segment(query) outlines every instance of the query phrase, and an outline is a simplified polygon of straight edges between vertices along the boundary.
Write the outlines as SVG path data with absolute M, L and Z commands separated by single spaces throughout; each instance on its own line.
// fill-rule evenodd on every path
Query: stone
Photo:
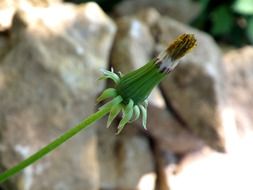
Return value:
M 161 151 L 166 152 L 172 152 L 176 154 L 185 154 L 199 149 L 203 147 L 204 145 L 203 141 L 195 135 L 193 134 L 175 119 L 171 113 L 165 108 L 161 108 L 154 105 L 149 105 L 148 110 L 148 117 L 147 126 L 148 132 L 154 139 L 157 145 Z
M 139 20 L 135 18 L 129 17 L 123 17 L 115 21 L 118 27 L 118 30 L 115 38 L 115 42 L 113 45 L 111 59 L 112 65 L 115 69 L 120 70 L 123 74 L 137 68 L 141 67 L 149 61 L 154 49 L 154 41 L 148 27 L 144 23 Z
M 234 190 L 239 189 L 251 190 L 253 187 L 251 179 L 253 168 L 252 161 L 253 155 L 250 149 L 250 155 L 248 151 L 243 152 L 241 151 L 235 152 L 232 154 L 223 154 L 215 152 L 205 147 L 202 151 L 193 153 L 182 159 L 178 166 L 179 168 L 175 168 L 174 172 L 171 171 L 170 168 L 166 167 L 163 168 L 167 178 L 168 183 L 170 184 L 170 188 L 173 190 L 189 189 L 200 190 L 204 189 L 209 190 L 215 189 L 218 190 L 230 189 Z M 231 168 L 234 168 L 232 173 Z
M 229 150 L 234 151 L 235 147 L 239 148 L 242 144 L 243 145 L 248 148 L 253 145 L 251 140 L 253 135 L 253 112 L 252 110 L 253 102 L 252 98 L 253 94 L 253 87 L 252 89 L 253 81 L 253 48 L 250 46 L 236 50 L 232 50 L 225 53 L 223 59 L 223 63 L 225 70 L 225 75 L 224 86 L 226 90 L 227 94 L 226 99 L 226 105 L 223 109 L 223 114 L 224 126 L 226 127 Z
M 158 10 L 162 15 L 166 15 L 171 17 L 181 22 L 187 23 L 193 20 L 200 12 L 200 7 L 199 3 L 194 2 L 191 0 L 176 0 L 178 1 L 170 0 L 155 0 L 157 1 L 149 0 L 125 0 L 118 4 L 114 9 L 113 13 L 117 16 L 122 16 L 131 15 L 137 13 L 138 11 L 147 9 L 152 7 L 153 8 Z
M 157 29 L 155 35 L 158 41 L 157 51 L 159 51 L 165 47 L 168 42 L 173 41 L 179 34 L 186 33 L 192 33 L 196 36 L 198 45 L 191 53 L 182 58 L 178 67 L 161 83 L 161 87 L 168 103 L 180 122 L 185 124 L 193 133 L 205 141 L 209 145 L 216 150 L 221 151 L 225 151 L 225 141 L 224 130 L 222 122 L 222 108 L 224 104 L 223 75 L 224 77 L 220 51 L 218 47 L 210 36 L 195 29 L 189 27 L 167 17 L 161 17 L 156 25 Z
M 113 123 L 109 129 L 106 129 L 106 120 L 99 121 L 98 136 L 98 157 L 100 169 L 100 189 L 115 189 L 130 190 L 134 189 L 139 190 L 154 190 L 156 183 L 155 163 L 149 142 L 149 140 L 146 136 L 140 135 L 134 126 L 127 126 L 121 134 L 117 136 L 115 135 L 116 131 L 116 125 L 118 124 Z M 144 185 L 148 183 L 148 188 Z
M 119 71 L 124 74 L 136 69 L 142 66 L 148 62 L 153 57 L 154 45 L 154 40 L 150 32 L 148 27 L 142 22 L 138 19 L 134 17 L 122 17 L 116 21 L 117 27 L 118 25 L 118 30 L 115 39 L 112 50 L 111 61 L 112 67 L 117 71 Z M 152 93 L 149 99 L 154 105 L 164 106 L 164 102 L 162 97 L 158 89 L 155 89 Z
M 10 32 L 10 42 L 11 46 L 2 57 L 0 64 L 0 107 L 1 147 L 0 152 L 1 168 L 7 169 L 16 164 L 44 146 L 68 129 L 79 123 L 84 118 L 95 111 L 95 97 L 104 87 L 104 83 L 96 81 L 101 75 L 98 68 L 107 68 L 110 50 L 116 30 L 115 23 L 94 3 L 89 3 L 78 6 L 67 4 L 61 4 L 44 8 L 34 8 L 27 12 L 19 12 L 15 17 L 14 24 Z M 54 190 L 74 189 L 79 190 L 87 189 L 92 190 L 99 190 L 99 167 L 97 157 L 97 145 L 96 128 L 92 127 L 82 132 L 46 157 L 7 182 L 12 185 L 11 189 L 24 190 L 43 190 L 47 189 Z
M 55 3 L 59 3 L 63 0 L 24 0 L 20 1 L 14 0 L 1 0 L 0 5 L 0 31 L 3 31 L 9 29 L 11 26 L 13 17 L 16 11 L 23 10 L 23 11 L 27 11 L 33 7 L 47 7 L 50 5 L 57 4 Z

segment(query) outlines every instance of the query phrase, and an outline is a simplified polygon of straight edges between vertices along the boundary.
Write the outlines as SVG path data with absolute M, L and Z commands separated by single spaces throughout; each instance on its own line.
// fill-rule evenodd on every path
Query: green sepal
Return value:
M 120 79 L 120 77 L 112 71 L 113 72 L 106 70 L 102 70 L 103 74 L 103 76 L 99 78 L 99 80 L 108 79 L 108 78 L 112 80 L 117 84 L 119 83 Z
M 117 95 L 117 93 L 116 89 L 112 88 L 107 88 L 109 89 L 104 90 L 101 95 L 97 98 L 97 102 L 99 102 L 108 98 L 112 97 L 116 97 Z
M 146 99 L 143 103 L 144 108 L 147 108 L 148 104 L 148 99 Z
M 123 101 L 121 100 L 123 100 L 121 96 L 118 96 L 114 98 L 113 99 L 102 106 L 98 108 L 99 110 L 104 109 L 111 108 L 115 105 L 117 105 Z
M 115 104 L 111 109 L 108 119 L 107 123 L 106 127 L 107 125 L 107 129 L 111 124 L 112 122 L 119 113 L 121 111 L 122 107 L 120 104 Z
M 119 124 L 117 134 L 116 132 L 117 136 L 122 130 L 127 123 L 131 120 L 133 113 L 133 108 L 134 104 L 133 100 L 129 100 L 129 102 L 124 110 L 123 115 L 123 117 Z
M 138 105 L 135 105 L 133 108 L 133 112 L 134 118 L 130 121 L 132 122 L 137 120 L 140 116 L 140 109 Z
M 142 125 L 145 130 L 147 130 L 146 124 L 147 120 L 147 109 L 142 105 L 139 106 L 142 114 Z

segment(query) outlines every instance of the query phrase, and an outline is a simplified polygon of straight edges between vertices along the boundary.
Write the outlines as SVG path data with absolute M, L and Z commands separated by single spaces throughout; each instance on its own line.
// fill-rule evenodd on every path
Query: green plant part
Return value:
M 109 114 L 107 125 L 109 127 L 118 114 L 122 113 L 122 120 L 119 122 L 117 134 L 121 132 L 126 124 L 135 120 L 142 116 L 142 124 L 145 130 L 146 129 L 147 111 L 147 104 L 148 106 L 147 98 L 155 86 L 160 83 L 162 79 L 176 67 L 180 58 L 184 56 L 189 51 L 196 46 L 196 40 L 193 34 L 184 34 L 181 35 L 161 53 L 142 67 L 123 76 L 121 74 L 117 74 L 112 71 L 103 70 L 103 76 L 99 79 L 109 79 L 113 80 L 115 84 L 115 88 L 109 88 L 103 91 L 101 95 L 97 99 L 98 103 L 111 97 L 111 100 L 99 108 L 97 112 L 84 119 L 81 123 L 70 129 L 46 146 L 12 168 L 0 174 L 0 183 L 37 161 L 81 131 L 89 126 L 94 122 Z
M 112 105 L 110 112 L 108 121 L 106 126 L 109 126 L 115 117 L 122 111 L 122 119 L 119 124 L 117 134 L 119 134 L 122 130 L 126 124 L 137 119 L 142 115 L 142 124 L 144 129 L 146 129 L 147 111 L 147 107 L 148 103 L 147 98 L 150 94 L 153 88 L 160 83 L 163 78 L 177 66 L 179 59 L 183 56 L 196 45 L 196 41 L 193 35 L 189 34 L 183 34 L 176 39 L 169 47 L 162 52 L 155 58 L 150 61 L 142 67 L 125 75 L 125 76 L 118 75 L 112 71 L 103 71 L 104 76 L 100 79 L 109 79 L 113 80 L 115 84 L 115 88 L 110 88 L 105 90 L 97 99 L 99 102 L 108 98 L 113 98 L 112 102 L 116 98 L 121 97 L 122 101 L 116 104 Z

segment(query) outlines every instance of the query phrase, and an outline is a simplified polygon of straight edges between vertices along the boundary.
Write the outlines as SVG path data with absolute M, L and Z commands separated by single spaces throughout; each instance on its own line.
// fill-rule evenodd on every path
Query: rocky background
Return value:
M 253 190 L 251 179 L 253 172 L 253 113 L 252 109 L 253 105 L 253 47 L 249 46 L 240 49 L 226 50 L 220 48 L 211 36 L 185 24 L 200 10 L 197 4 L 188 0 L 167 1 L 135 0 L 126 0 L 117 5 L 109 17 L 97 4 L 93 2 L 77 5 L 56 0 L 1 0 L 0 5 L 0 170 L 4 171 L 25 158 L 40 148 L 96 110 L 96 96 L 108 85 L 97 80 L 101 74 L 99 69 L 112 67 L 117 71 L 125 73 L 141 66 L 164 48 L 166 44 L 182 33 L 194 33 L 198 40 L 198 47 L 183 59 L 175 72 L 171 73 L 151 95 L 148 111 L 148 130 L 144 131 L 138 122 L 128 125 L 119 136 L 115 135 L 116 124 L 107 130 L 105 126 L 106 118 L 98 122 L 87 130 L 82 132 L 51 154 L 1 185 L 0 190 L 183 190 L 187 189 L 202 190 L 226 190 Z

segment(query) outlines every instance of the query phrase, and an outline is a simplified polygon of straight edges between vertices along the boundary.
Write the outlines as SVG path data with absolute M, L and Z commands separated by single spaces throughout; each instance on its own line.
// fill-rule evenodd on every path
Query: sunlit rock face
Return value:
M 224 103 L 224 91 L 222 86 L 223 80 L 223 71 L 220 51 L 217 45 L 216 45 L 211 37 L 199 31 L 181 24 L 169 18 L 162 17 L 154 27 L 158 29 L 154 31 L 158 39 L 160 45 L 162 46 L 167 43 L 166 41 L 174 38 L 179 33 L 187 32 L 190 33 L 194 33 L 197 39 L 198 44 L 191 54 L 185 56 L 181 61 L 175 72 L 173 72 L 162 82 L 161 86 L 164 93 L 173 110 L 177 113 L 178 119 L 188 127 L 194 134 L 198 136 L 214 149 L 220 151 L 224 151 L 225 147 L 224 129 L 222 123 L 222 114 L 221 109 Z
M 0 31 L 3 31 L 10 28 L 11 26 L 12 20 L 14 15 L 17 10 L 21 10 L 28 11 L 28 10 L 33 8 L 34 7 L 48 7 L 48 6 L 62 2 L 62 0 L 1 0 L 0 5 Z
M 151 58 L 156 55 L 171 41 L 178 35 L 186 32 L 195 34 L 198 40 L 198 46 L 193 52 L 183 59 L 174 72 L 170 74 L 160 87 L 163 93 L 157 88 L 151 96 L 148 111 L 147 130 L 140 129 L 140 121 L 132 123 L 119 136 L 115 135 L 117 125 L 113 123 L 110 129 L 106 129 L 103 120 L 66 143 L 59 149 L 15 177 L 2 186 L 7 189 L 42 190 L 86 189 L 91 190 L 103 189 L 146 190 L 163 189 L 179 190 L 186 189 L 238 189 L 249 190 L 253 189 L 247 176 L 252 176 L 252 108 L 252 48 L 246 48 L 226 54 L 223 61 L 218 47 L 210 36 L 158 13 L 168 9 L 167 5 L 173 1 L 125 1 L 117 6 L 114 13 L 119 13 L 113 23 L 96 4 L 91 3 L 80 5 L 58 4 L 57 0 L 35 1 L 30 2 L 42 2 L 38 4 L 25 3 L 15 15 L 12 26 L 10 21 L 16 9 L 12 9 L 10 13 L 0 12 L 0 25 L 4 20 L 9 22 L 0 29 L 6 31 L 0 34 L 0 128 L 1 142 L 0 151 L 1 169 L 8 168 L 37 150 L 96 110 L 95 96 L 104 88 L 103 82 L 97 80 L 100 76 L 99 69 L 111 67 L 124 74 L 143 65 Z M 142 3 L 159 4 L 163 9 L 147 8 L 138 11 Z M 182 18 L 183 23 L 192 16 L 187 9 Z M 223 151 L 225 148 L 229 154 L 221 154 L 214 151 Z M 187 0 L 178 0 L 171 8 Z M 210 145 L 214 150 L 207 149 L 206 145 Z M 128 3 L 133 9 L 127 9 Z M 0 6 L 8 1 L 1 1 Z M 177 9 L 172 11 L 182 14 Z M 2 14 L 10 20 L 2 18 Z
M 197 30 L 180 23 L 166 16 L 162 16 L 154 9 L 145 9 L 136 14 L 136 16 L 140 21 L 148 26 L 150 31 L 156 42 L 154 54 L 158 54 L 163 48 L 179 34 L 185 33 L 192 33 L 196 35 L 198 45 L 191 53 L 181 60 L 179 65 L 174 72 L 171 72 L 165 80 L 161 84 L 163 95 L 167 104 L 167 108 L 171 110 L 173 116 L 168 118 L 176 119 L 181 128 L 187 128 L 189 132 L 201 139 L 207 144 L 216 150 L 221 151 L 225 151 L 225 141 L 224 130 L 222 120 L 222 113 L 221 109 L 224 103 L 224 90 L 222 86 L 224 81 L 223 76 L 223 70 L 220 50 L 211 37 Z M 164 112 L 168 112 L 166 109 Z
M 95 3 L 90 3 L 79 6 L 69 5 L 56 5 L 48 7 L 33 8 L 28 11 L 19 12 L 15 17 L 8 41 L 10 46 L 1 57 L 0 68 L 0 105 L 1 149 L 0 159 L 2 168 L 9 168 L 51 141 L 94 111 L 96 105 L 95 100 L 97 93 L 103 89 L 103 83 L 97 81 L 100 75 L 99 68 L 107 68 L 108 57 L 116 29 L 114 24 Z M 90 128 L 65 144 L 59 149 L 38 163 L 32 166 L 9 181 L 12 185 L 11 189 L 40 190 L 51 189 L 49 190 L 70 189 L 81 190 L 85 189 L 94 190 L 99 189 L 99 177 L 96 147 L 97 143 L 94 128 Z
M 115 123 L 108 129 L 102 126 L 106 126 L 106 120 L 103 120 L 97 123 L 102 127 L 98 127 L 98 157 L 100 169 L 100 189 L 124 189 L 129 190 L 133 189 L 144 190 L 155 190 L 156 184 L 156 165 L 155 158 L 151 149 L 149 140 L 146 136 L 142 135 L 138 132 L 138 128 L 134 125 L 128 127 L 129 129 L 119 135 L 115 136 L 116 128 Z
M 252 146 L 253 132 L 253 109 L 252 111 L 253 103 L 253 98 L 252 100 L 253 91 L 252 87 L 253 83 L 253 48 L 249 46 L 241 49 L 237 50 L 230 51 L 224 55 L 223 63 L 226 73 L 225 88 L 227 93 L 226 106 L 224 109 L 224 123 L 227 127 L 226 128 L 227 133 L 226 134 L 229 141 L 228 145 L 229 151 L 234 151 L 234 149 L 242 149 L 241 145 L 244 144 L 246 149 L 250 150 L 252 148 L 246 148 Z
M 155 9 L 160 13 L 163 15 L 169 16 L 181 22 L 186 23 L 190 22 L 193 18 L 197 16 L 201 9 L 200 8 L 199 4 L 193 1 L 189 0 L 176 0 L 178 1 L 172 0 L 137 0 L 139 1 L 133 0 L 125 0 L 118 4 L 114 9 L 114 14 L 118 16 L 124 16 L 134 14 L 140 11 L 140 10 L 144 10 L 151 7 Z

